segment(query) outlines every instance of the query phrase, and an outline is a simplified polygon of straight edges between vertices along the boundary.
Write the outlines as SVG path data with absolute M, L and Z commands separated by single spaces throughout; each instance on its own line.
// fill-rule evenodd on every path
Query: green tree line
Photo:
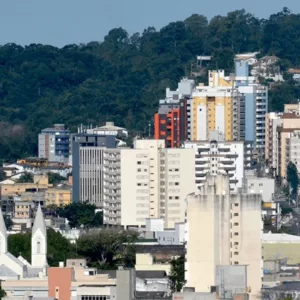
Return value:
M 228 72 L 233 71 L 233 58 L 236 53 L 260 51 L 260 55 L 276 55 L 280 57 L 283 71 L 290 67 L 300 67 L 300 16 L 284 8 L 281 12 L 272 15 L 267 19 L 260 19 L 242 9 L 230 12 L 225 16 L 215 16 L 210 21 L 202 14 L 194 14 L 185 20 L 171 23 L 159 30 L 149 27 L 141 33 L 130 35 L 122 28 L 111 29 L 102 42 L 93 42 L 77 45 L 70 45 L 60 48 L 39 44 L 33 44 L 23 47 L 13 43 L 0 46 L 0 159 L 8 161 L 24 156 L 37 155 L 37 136 L 41 129 L 50 126 L 56 122 L 65 123 L 72 131 L 81 123 L 97 125 L 109 120 L 129 129 L 134 134 L 145 135 L 149 124 L 166 87 L 175 88 L 181 77 L 189 75 L 191 68 L 191 63 L 195 61 L 197 55 L 212 55 L 211 69 L 221 68 Z M 270 108 L 278 110 L 282 108 L 284 102 L 296 101 L 299 89 L 291 79 L 283 84 L 275 84 L 270 93 Z
M 82 234 L 76 242 L 76 244 L 72 244 L 58 232 L 52 229 L 47 229 L 47 258 L 49 266 L 58 266 L 60 261 L 65 261 L 72 258 L 83 258 L 87 259 L 88 265 L 102 269 L 115 269 L 120 265 L 127 267 L 133 267 L 135 264 L 135 250 L 134 243 L 137 239 L 137 233 L 132 231 L 112 230 L 105 230 L 91 231 L 86 234 Z M 18 233 L 20 234 L 8 235 L 8 249 L 13 255 L 17 257 L 20 255 L 25 258 L 28 262 L 31 262 L 31 233 Z

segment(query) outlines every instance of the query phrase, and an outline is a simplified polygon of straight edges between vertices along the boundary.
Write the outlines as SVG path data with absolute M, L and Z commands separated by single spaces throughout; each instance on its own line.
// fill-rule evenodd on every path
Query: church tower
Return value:
M 42 210 L 41 211 L 41 207 L 39 204 L 37 211 L 32 230 L 31 249 L 31 266 L 34 268 L 42 268 L 46 266 L 47 264 L 47 232 L 45 223 Z
M 0 209 L 0 254 L 4 254 L 7 253 L 7 232 L 5 223 L 3 215 L 1 208 Z

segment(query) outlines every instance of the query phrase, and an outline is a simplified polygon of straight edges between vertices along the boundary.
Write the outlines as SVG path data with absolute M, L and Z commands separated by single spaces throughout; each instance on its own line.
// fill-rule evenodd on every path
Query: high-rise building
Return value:
M 179 149 L 175 148 L 171 149 L 165 148 L 165 140 L 135 140 L 134 149 L 108 149 L 104 150 L 104 160 L 103 164 L 104 168 L 104 190 L 103 194 L 104 212 L 104 224 L 110 225 L 133 226 L 146 226 L 146 218 L 164 218 L 166 228 L 174 228 L 175 223 L 184 221 L 185 215 L 185 196 L 195 190 L 195 161 L 193 149 Z
M 39 158 L 45 158 L 49 161 L 56 162 L 68 163 L 69 151 L 69 143 L 70 133 L 68 129 L 66 129 L 64 124 L 54 124 L 54 128 L 47 128 L 42 130 L 38 137 L 39 142 L 38 147 Z
M 281 120 L 282 113 L 276 113 L 273 112 L 266 114 L 265 126 L 266 130 L 265 139 L 265 158 L 271 171 L 276 169 L 278 163 L 277 158 L 278 141 L 277 136 L 277 127 L 282 125 L 282 118 Z
M 171 91 L 168 87 L 166 90 L 166 95 L 165 99 L 159 101 L 159 108 L 158 112 L 154 117 L 154 138 L 158 140 L 159 139 L 165 139 L 166 147 L 171 148 L 176 148 L 180 147 L 182 143 L 187 139 L 188 130 L 187 126 L 188 118 L 188 107 L 190 99 L 195 84 L 194 80 L 184 78 L 178 83 L 178 87 L 176 91 Z
M 249 64 L 248 60 L 240 57 L 235 59 L 235 73 L 225 79 L 231 81 L 233 86 L 238 89 L 239 92 L 244 95 L 245 99 L 245 140 L 248 141 L 253 142 L 254 148 L 259 153 L 260 157 L 264 157 L 265 145 L 265 116 L 268 111 L 268 91 L 267 87 L 260 84 L 255 76 L 249 76 Z
M 187 196 L 186 242 L 186 253 L 185 274 L 186 286 L 194 289 L 195 292 L 211 292 L 218 283 L 215 274 L 217 265 L 247 265 L 247 272 L 248 292 L 251 298 L 259 297 L 262 284 L 263 271 L 261 238 L 262 232 L 261 205 L 261 195 L 255 194 L 247 194 L 240 191 L 237 193 L 230 193 L 228 176 L 222 175 L 209 176 L 204 186 L 200 188 L 199 194 L 192 194 Z
M 199 85 L 194 89 L 190 103 L 190 114 L 188 114 L 188 120 L 190 136 L 190 140 L 195 141 L 204 141 L 209 139 L 209 135 L 211 131 L 219 131 L 224 137 L 225 141 L 241 140 L 245 140 L 245 101 L 244 97 L 233 85 L 230 81 L 225 79 L 225 74 L 224 70 L 220 70 L 216 71 L 209 71 L 209 86 Z
M 91 134 L 83 134 L 72 135 L 72 168 L 73 166 L 72 174 L 73 178 L 72 191 L 72 202 L 86 202 L 94 204 L 98 207 L 102 207 L 103 193 L 103 152 L 105 148 L 116 148 L 116 141 L 115 136 Z
M 189 141 L 185 142 L 184 147 L 187 149 L 193 149 L 195 156 L 195 178 L 197 187 L 202 186 L 206 182 L 209 175 L 226 174 L 229 176 L 230 190 L 235 192 L 240 188 L 242 188 L 243 184 L 244 170 L 250 167 L 252 151 L 251 144 L 240 141 L 222 141 L 212 140 L 210 141 L 201 141 L 197 142 Z

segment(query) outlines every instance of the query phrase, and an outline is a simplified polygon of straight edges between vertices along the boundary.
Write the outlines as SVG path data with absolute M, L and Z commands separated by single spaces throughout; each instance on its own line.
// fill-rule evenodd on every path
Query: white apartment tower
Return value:
M 255 194 L 231 193 L 229 186 L 229 177 L 222 175 L 216 176 L 209 176 L 205 185 L 200 189 L 199 194 L 192 194 L 187 197 L 186 243 L 186 257 L 185 272 L 186 286 L 195 289 L 195 292 L 210 292 L 212 287 L 216 286 L 216 276 L 215 278 L 216 267 L 220 265 L 247 265 L 247 272 L 248 292 L 251 298 L 259 297 L 262 283 L 263 270 L 261 237 L 262 231 L 261 208 L 261 195 Z
M 195 161 L 195 178 L 197 187 L 202 186 L 207 180 L 208 175 L 226 174 L 229 176 L 230 190 L 232 191 L 236 191 L 243 186 L 244 168 L 249 165 L 251 158 L 251 147 L 243 142 L 235 141 L 219 141 L 214 140 L 210 141 L 189 141 L 185 142 L 185 149 L 194 149 Z
M 136 140 L 134 149 L 108 149 L 104 150 L 104 191 L 103 195 L 104 207 L 104 224 L 111 225 L 118 225 L 126 227 L 131 226 L 145 226 L 147 218 L 164 218 L 166 228 L 174 228 L 175 223 L 184 221 L 185 217 L 185 199 L 188 194 L 195 191 L 194 168 L 195 170 L 194 153 L 192 149 L 165 148 L 165 142 L 162 140 Z

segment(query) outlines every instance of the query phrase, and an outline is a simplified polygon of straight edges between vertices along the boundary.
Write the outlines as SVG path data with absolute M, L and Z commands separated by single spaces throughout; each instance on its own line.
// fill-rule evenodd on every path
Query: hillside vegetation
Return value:
M 254 51 L 260 51 L 261 56 L 269 54 L 280 57 L 283 70 L 289 67 L 300 67 L 300 14 L 293 14 L 286 7 L 281 12 L 271 15 L 269 19 L 259 19 L 243 10 L 233 11 L 224 16 L 217 16 L 208 21 L 206 17 L 195 14 L 183 21 L 174 22 L 157 31 L 152 27 L 146 28 L 142 34 L 137 33 L 131 36 L 122 28 L 112 29 L 102 42 L 91 42 L 85 45 L 69 45 L 59 48 L 47 45 L 35 44 L 23 47 L 15 44 L 7 44 L 0 47 L 0 159 L 11 160 L 24 156 L 37 154 L 37 135 L 40 130 L 57 122 L 64 123 L 73 130 L 81 123 L 98 125 L 109 119 L 141 135 L 148 133 L 148 123 L 152 120 L 158 101 L 163 95 L 166 87 L 175 88 L 181 77 L 189 74 L 196 55 L 213 55 L 213 61 L 210 68 L 222 68 L 229 72 L 233 70 L 233 54 Z M 283 84 L 275 85 L 270 94 L 270 108 L 280 110 L 284 102 L 295 101 L 299 95 L 299 89 L 290 79 Z

